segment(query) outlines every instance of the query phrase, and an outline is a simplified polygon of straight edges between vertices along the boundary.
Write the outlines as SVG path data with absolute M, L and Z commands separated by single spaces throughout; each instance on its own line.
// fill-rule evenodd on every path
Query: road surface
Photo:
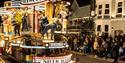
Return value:
M 86 56 L 80 55 L 76 54 L 78 55 L 73 55 L 73 58 L 71 59 L 78 58 L 79 58 L 80 62 L 81 63 L 112 63 L 112 61 L 109 61 L 98 59 Z

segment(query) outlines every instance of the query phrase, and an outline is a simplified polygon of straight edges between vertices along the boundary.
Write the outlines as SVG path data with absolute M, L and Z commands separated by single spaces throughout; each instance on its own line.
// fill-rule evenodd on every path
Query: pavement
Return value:
M 96 57 L 93 55 L 84 55 L 83 53 L 71 51 L 69 52 L 73 53 L 73 61 L 75 57 L 76 58 L 79 58 L 80 59 L 80 63 L 84 63 L 82 62 L 87 63 L 112 63 L 113 61 L 113 59 L 108 59 Z M 117 62 L 120 63 L 125 63 L 125 62 L 121 61 Z
M 5 63 L 5 62 L 0 56 L 0 63 Z
M 19 61 L 15 58 L 11 56 L 7 56 L 4 55 L 0 56 L 0 57 L 3 62 L 4 63 L 23 63 Z
M 92 55 L 83 55 L 83 54 L 78 52 L 70 51 L 73 55 L 72 60 L 70 63 L 76 63 L 74 62 L 76 58 L 79 58 L 79 63 L 112 63 L 114 61 L 112 59 L 108 59 L 95 57 Z M 24 62 L 20 62 L 15 58 L 11 56 L 0 56 L 0 63 L 23 63 Z M 121 63 L 125 63 L 125 62 L 118 62 Z M 3 62 L 1 62 L 1 61 L 2 61 Z

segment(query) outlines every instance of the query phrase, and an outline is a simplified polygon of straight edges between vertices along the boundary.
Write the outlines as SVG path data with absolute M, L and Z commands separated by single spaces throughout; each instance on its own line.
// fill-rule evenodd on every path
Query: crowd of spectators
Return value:
M 98 36 L 86 35 L 88 34 L 82 34 L 78 36 L 77 35 L 75 36 L 71 36 L 72 38 L 69 37 L 68 44 L 70 45 L 69 49 L 73 51 L 80 52 L 81 52 L 85 55 L 94 55 L 94 57 L 96 57 L 108 59 L 112 59 L 115 61 L 112 63 L 116 63 L 119 61 L 117 60 L 125 61 L 125 35 L 121 33 L 120 34 L 116 34 L 113 36 L 108 36 L 104 35 Z

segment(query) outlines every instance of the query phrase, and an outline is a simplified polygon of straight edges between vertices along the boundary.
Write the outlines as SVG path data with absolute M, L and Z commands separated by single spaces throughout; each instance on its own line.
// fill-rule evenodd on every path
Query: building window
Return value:
M 11 6 L 11 3 L 8 3 L 8 6 Z
M 97 31 L 101 31 L 101 25 L 98 25 L 97 27 Z
M 110 26 L 106 25 L 105 26 L 105 31 L 108 32 L 108 27 Z
M 109 12 L 109 4 L 106 4 L 105 7 L 105 14 L 109 14 L 110 10 Z
M 122 14 L 117 14 L 116 17 L 118 18 L 122 17 Z
M 102 5 L 99 5 L 99 9 L 102 9 Z
M 96 17 L 99 19 L 100 19 L 103 17 L 101 16 Z
M 109 9 L 105 9 L 105 14 L 109 14 Z
M 6 6 L 6 4 L 3 5 Z
M 118 2 L 118 7 L 122 7 L 122 2 Z
M 122 13 L 122 8 L 118 8 L 118 13 Z
M 105 7 L 108 8 L 109 8 L 109 4 L 106 4 Z
M 122 2 L 118 2 L 118 6 L 117 13 L 122 13 Z
M 111 17 L 108 15 L 104 15 L 104 19 L 109 19 Z
M 102 9 L 101 11 L 100 9 L 98 14 L 102 14 Z

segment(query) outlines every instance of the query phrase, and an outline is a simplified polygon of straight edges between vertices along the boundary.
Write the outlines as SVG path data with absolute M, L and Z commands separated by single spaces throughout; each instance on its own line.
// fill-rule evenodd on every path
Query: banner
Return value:
M 60 57 L 33 57 L 33 62 L 46 63 L 64 63 L 72 61 L 71 60 L 72 54 L 69 55 Z

